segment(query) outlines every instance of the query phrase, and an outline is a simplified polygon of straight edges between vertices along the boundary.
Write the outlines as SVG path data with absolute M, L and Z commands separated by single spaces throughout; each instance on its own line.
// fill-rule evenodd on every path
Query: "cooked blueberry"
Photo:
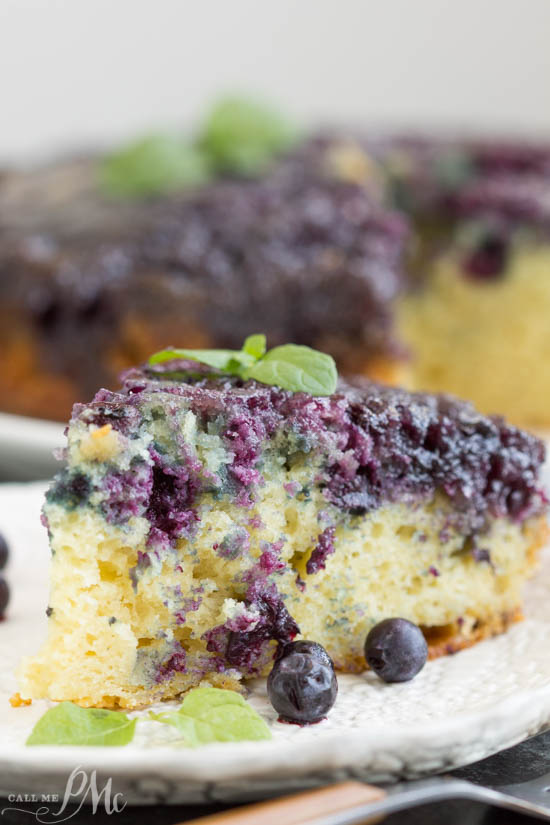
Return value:
M 9 556 L 9 550 L 8 545 L 3 535 L 0 533 L 0 570 L 5 567 Z
M 336 676 L 332 667 L 309 653 L 294 652 L 276 661 L 267 681 L 268 696 L 272 705 L 279 715 L 280 720 L 304 725 L 318 722 L 325 717 L 335 701 L 338 689 Z
M 464 266 L 467 273 L 472 277 L 482 280 L 486 280 L 493 279 L 503 274 L 506 267 L 509 253 L 507 240 L 497 235 L 490 234 L 485 236 L 478 245 L 469 255 L 464 262 Z
M 278 660 L 294 653 L 300 653 L 307 654 L 319 661 L 329 666 L 334 670 L 334 664 L 331 658 L 323 646 L 316 642 L 308 640 L 298 640 L 286 644 L 280 648 L 277 656 Z
M 382 621 L 373 627 L 368 634 L 365 644 L 365 657 L 368 664 L 380 678 L 387 682 L 401 682 L 410 680 L 421 670 L 426 662 L 428 653 L 427 643 L 419 627 L 413 623 L 403 618 L 390 618 Z
M 8 604 L 9 603 L 10 593 L 8 585 L 6 581 L 3 577 L 0 577 L 0 619 L 4 617 L 4 614 Z

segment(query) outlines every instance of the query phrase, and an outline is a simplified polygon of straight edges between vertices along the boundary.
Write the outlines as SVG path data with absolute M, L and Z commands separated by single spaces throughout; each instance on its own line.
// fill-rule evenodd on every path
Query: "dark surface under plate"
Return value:
M 550 730 L 521 744 L 456 772 L 452 775 L 474 782 L 495 787 L 511 783 L 517 783 L 534 779 L 550 771 Z M 506 811 L 502 811 L 477 803 L 458 801 L 421 806 L 412 811 L 396 814 L 384 820 L 387 825 L 522 825 L 536 820 Z M 195 818 L 232 808 L 226 805 L 213 804 L 198 806 L 168 806 L 126 807 L 122 812 L 109 815 L 100 807 L 94 815 L 90 806 L 78 810 L 76 806 L 67 808 L 62 816 L 68 822 L 85 825 L 145 825 L 176 825 Z M 20 807 L 26 812 L 4 812 L 0 817 L 1 825 L 19 825 L 36 821 L 35 816 L 40 804 L 21 803 Z M 56 817 L 47 817 L 48 822 Z

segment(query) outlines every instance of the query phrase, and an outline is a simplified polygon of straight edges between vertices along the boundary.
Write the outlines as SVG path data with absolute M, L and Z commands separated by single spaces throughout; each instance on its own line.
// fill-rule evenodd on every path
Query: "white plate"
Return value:
M 65 445 L 63 434 L 65 428 L 64 424 L 37 419 L 0 413 L 0 478 L 21 479 L 49 478 L 57 469 L 57 463 L 53 455 L 54 450 Z
M 0 485 L 0 529 L 4 531 L 13 549 L 7 575 L 14 595 L 6 621 L 0 624 L 0 793 L 62 793 L 69 773 L 78 765 L 98 772 L 98 784 L 112 776 L 114 789 L 123 793 L 126 801 L 177 803 L 242 799 L 351 776 L 375 782 L 422 775 L 473 762 L 550 726 L 550 551 L 527 596 L 528 620 L 513 627 L 507 634 L 450 657 L 428 663 L 414 681 L 400 685 L 385 685 L 371 674 L 339 677 L 339 698 L 328 719 L 315 726 L 303 728 L 278 723 L 265 697 L 263 681 L 253 684 L 251 700 L 274 730 L 272 742 L 209 745 L 195 750 L 177 748 L 166 739 L 174 735 L 168 727 L 143 721 L 134 743 L 122 748 L 28 747 L 23 744 L 32 727 L 49 705 L 40 700 L 27 707 L 11 708 L 7 699 L 17 689 L 13 673 L 20 656 L 37 650 L 46 624 L 48 546 L 38 518 L 44 485 Z

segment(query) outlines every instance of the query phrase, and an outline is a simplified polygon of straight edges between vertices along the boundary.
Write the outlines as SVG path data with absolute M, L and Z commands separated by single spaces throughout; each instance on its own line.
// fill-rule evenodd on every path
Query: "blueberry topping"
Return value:
M 294 494 L 298 500 L 306 500 L 321 489 L 326 502 L 339 510 L 343 518 L 369 512 L 405 496 L 410 503 L 429 500 L 436 490 L 443 490 L 454 504 L 448 527 L 472 536 L 486 529 L 490 516 L 508 516 L 519 523 L 545 508 L 537 476 L 544 457 L 544 444 L 532 435 L 517 430 L 499 418 L 485 418 L 469 405 L 446 396 L 415 394 L 357 379 L 340 385 L 335 395 L 314 400 L 305 393 L 292 393 L 229 375 L 179 379 L 169 371 L 177 361 L 147 369 L 128 372 L 121 392 L 100 391 L 88 408 L 76 406 L 73 421 L 92 421 L 96 411 L 124 402 L 132 413 L 127 414 L 125 436 L 132 439 L 138 436 L 148 413 L 142 408 L 168 392 L 176 407 L 183 403 L 197 418 L 206 431 L 219 432 L 228 460 L 215 484 L 221 495 L 229 495 L 245 511 L 251 506 L 257 485 L 264 482 L 265 453 L 276 443 L 283 457 L 303 450 L 324 468 L 317 477 Z M 148 453 L 153 464 L 135 461 L 127 471 L 110 470 L 101 482 L 63 470 L 47 498 L 74 508 L 100 489 L 102 514 L 112 523 L 123 525 L 132 516 L 146 517 L 151 524 L 147 549 L 161 551 L 183 537 L 192 537 L 198 523 L 197 498 L 214 483 L 196 457 L 188 454 L 175 460 L 151 447 Z M 307 566 L 309 576 L 321 572 L 334 551 L 334 526 L 327 526 L 318 536 Z M 221 542 L 216 550 L 223 557 L 246 551 L 245 527 L 241 533 Z
M 382 679 L 387 682 L 398 682 L 409 681 L 422 669 L 426 662 L 428 653 L 427 643 L 419 627 L 413 623 L 403 618 L 390 618 L 382 621 L 373 627 L 367 637 L 365 644 L 365 657 L 369 666 Z
M 277 656 L 277 660 L 282 659 L 295 653 L 306 654 L 311 656 L 318 661 L 334 669 L 334 663 L 324 647 L 320 644 L 316 642 L 308 640 L 297 640 L 299 641 L 290 642 L 280 647 Z
M 267 689 L 270 702 L 279 715 L 279 720 L 303 725 L 316 723 L 324 718 L 335 702 L 338 688 L 336 676 L 332 667 L 309 653 L 292 652 L 275 662 L 267 681 Z
M 10 591 L 8 585 L 6 581 L 3 577 L 0 577 L 0 619 L 4 618 L 4 614 L 10 599 Z
M 0 534 L 0 571 L 6 566 L 8 560 L 9 554 L 9 548 L 6 540 L 2 534 Z

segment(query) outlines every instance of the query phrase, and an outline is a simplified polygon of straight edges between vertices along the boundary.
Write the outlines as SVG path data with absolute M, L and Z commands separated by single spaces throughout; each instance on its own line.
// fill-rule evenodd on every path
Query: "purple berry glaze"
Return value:
M 187 615 L 190 612 L 198 611 L 202 603 L 202 596 L 200 596 L 182 597 L 180 589 L 179 593 L 181 600 L 181 605 L 175 612 L 176 622 L 179 624 L 185 624 Z M 194 594 L 196 594 L 197 590 L 193 590 Z M 197 589 L 201 591 L 201 588 Z
M 439 219 L 485 219 L 489 217 L 511 225 L 528 224 L 548 231 L 550 227 L 550 145 L 498 141 L 462 139 L 434 139 L 410 136 L 387 136 L 375 140 L 363 139 L 365 146 L 388 172 L 390 191 L 398 205 L 415 216 L 432 217 Z M 396 165 L 391 162 L 398 156 L 407 161 Z
M 507 239 L 502 234 L 490 233 L 483 237 L 476 247 L 467 254 L 463 261 L 463 270 L 472 278 L 478 280 L 491 280 L 500 276 L 505 272 L 508 262 L 509 244 Z
M 260 618 L 257 625 L 253 630 L 241 632 L 232 631 L 229 635 L 225 652 L 225 659 L 230 665 L 249 672 L 254 672 L 257 668 L 257 664 L 265 648 L 266 643 L 272 640 L 282 643 L 290 641 L 298 634 L 299 628 L 285 606 L 275 587 L 268 588 L 260 592 L 255 593 L 253 597 L 247 599 L 245 603 L 256 608 L 259 612 Z
M 298 482 L 292 481 L 294 482 L 289 482 L 284 484 L 283 486 L 288 496 L 292 498 L 299 492 L 301 488 Z
M 167 545 L 184 536 L 189 537 L 193 534 L 193 529 L 198 520 L 198 516 L 193 506 L 199 487 L 196 476 L 192 475 L 188 466 L 184 465 L 176 466 L 164 465 L 156 463 L 153 470 L 153 482 L 148 505 L 145 515 L 151 525 L 149 540 L 150 546 L 161 545 Z
M 505 274 L 510 256 L 516 249 L 535 243 L 548 243 L 550 239 L 550 145 L 467 139 L 433 139 L 410 136 L 388 136 L 372 140 L 363 137 L 364 146 L 387 171 L 388 202 L 411 216 L 421 236 L 422 256 L 414 266 L 422 282 L 427 259 L 439 256 L 445 249 L 457 252 L 462 261 L 464 275 L 475 280 L 492 279 Z M 498 228 L 496 236 L 491 232 L 463 255 L 461 237 L 462 229 L 483 228 L 488 224 Z
M 108 495 L 101 507 L 105 518 L 112 523 L 126 523 L 131 516 L 141 516 L 147 509 L 148 503 L 152 493 L 153 483 L 153 473 L 150 467 L 143 462 L 135 461 L 130 470 L 120 473 L 114 471 L 106 475 L 104 484 Z M 132 497 L 128 496 L 128 489 L 132 489 Z
M 311 575 L 326 567 L 326 561 L 327 557 L 335 552 L 334 540 L 335 536 L 335 527 L 327 527 L 318 537 L 316 545 L 306 565 L 306 572 Z
M 515 173 L 502 173 L 475 178 L 449 198 L 449 209 L 459 217 L 476 218 L 489 216 L 500 220 L 511 229 L 518 225 L 527 224 L 546 231 L 550 231 L 550 172 L 545 180 L 539 176 L 522 175 Z
M 185 363 L 171 362 L 166 367 L 129 372 L 120 393 L 101 391 L 99 405 L 103 409 L 106 402 L 135 410 L 121 421 L 142 421 L 141 410 L 155 401 L 166 409 L 167 422 L 177 409 L 191 410 L 205 429 L 213 425 L 221 434 L 229 456 L 226 476 L 217 494 L 227 495 L 246 509 L 262 481 L 261 464 L 266 449 L 276 447 L 289 460 L 305 451 L 318 466 L 312 472 L 312 486 L 319 486 L 328 504 L 350 517 L 370 512 L 388 503 L 404 500 L 411 503 L 428 500 L 438 491 L 446 493 L 455 507 L 449 525 L 471 535 L 484 530 L 489 516 L 507 516 L 519 522 L 542 510 L 545 503 L 537 478 L 545 453 L 543 443 L 534 436 L 507 424 L 502 418 L 480 416 L 470 404 L 444 395 L 425 395 L 382 386 L 361 379 L 349 384 L 341 383 L 335 395 L 317 398 L 227 376 L 194 378 L 185 375 Z M 151 448 L 152 484 L 149 488 L 141 471 L 123 477 L 131 511 L 140 511 L 151 522 L 149 545 L 168 546 L 179 537 L 192 535 L 198 521 L 196 506 L 200 492 L 208 487 L 200 461 L 182 444 L 176 461 Z M 90 479 L 66 470 L 59 475 L 49 495 L 74 507 L 89 496 Z M 102 488 L 117 519 L 121 517 L 120 488 L 107 474 Z M 76 417 L 92 418 L 97 404 L 94 400 L 87 408 L 76 407 Z M 146 387 L 138 395 L 131 392 L 136 383 Z M 130 437 L 138 435 L 139 428 L 127 432 Z M 298 498 L 310 495 L 307 489 L 297 494 Z M 111 486 L 116 492 L 111 501 Z
M 264 663 L 267 643 L 273 641 L 283 644 L 293 640 L 299 631 L 298 626 L 288 611 L 274 581 L 270 581 L 267 577 L 285 567 L 281 561 L 276 565 L 274 560 L 277 550 L 267 549 L 262 554 L 260 561 L 243 575 L 241 580 L 248 585 L 243 601 L 246 608 L 250 610 L 249 614 L 241 615 L 206 633 L 207 649 L 211 652 L 220 654 L 229 665 L 251 673 L 259 672 Z M 267 554 L 271 557 L 269 563 L 265 561 Z
M 284 538 L 272 544 L 264 541 L 260 543 L 260 548 L 262 552 L 259 559 L 259 567 L 261 572 L 267 576 L 284 570 L 286 566 L 284 561 L 280 559 L 280 552 L 285 542 Z
M 139 410 L 134 406 L 125 404 L 123 400 L 113 401 L 111 392 L 102 388 L 96 393 L 93 406 L 82 404 L 75 404 L 73 411 L 73 418 L 79 417 L 86 423 L 100 428 L 106 425 L 111 425 L 115 430 L 123 435 L 128 435 L 134 432 L 139 425 Z
M 160 683 L 173 677 L 175 673 L 186 673 L 186 653 L 180 643 L 176 642 L 174 652 L 159 666 L 155 675 L 155 682 Z

